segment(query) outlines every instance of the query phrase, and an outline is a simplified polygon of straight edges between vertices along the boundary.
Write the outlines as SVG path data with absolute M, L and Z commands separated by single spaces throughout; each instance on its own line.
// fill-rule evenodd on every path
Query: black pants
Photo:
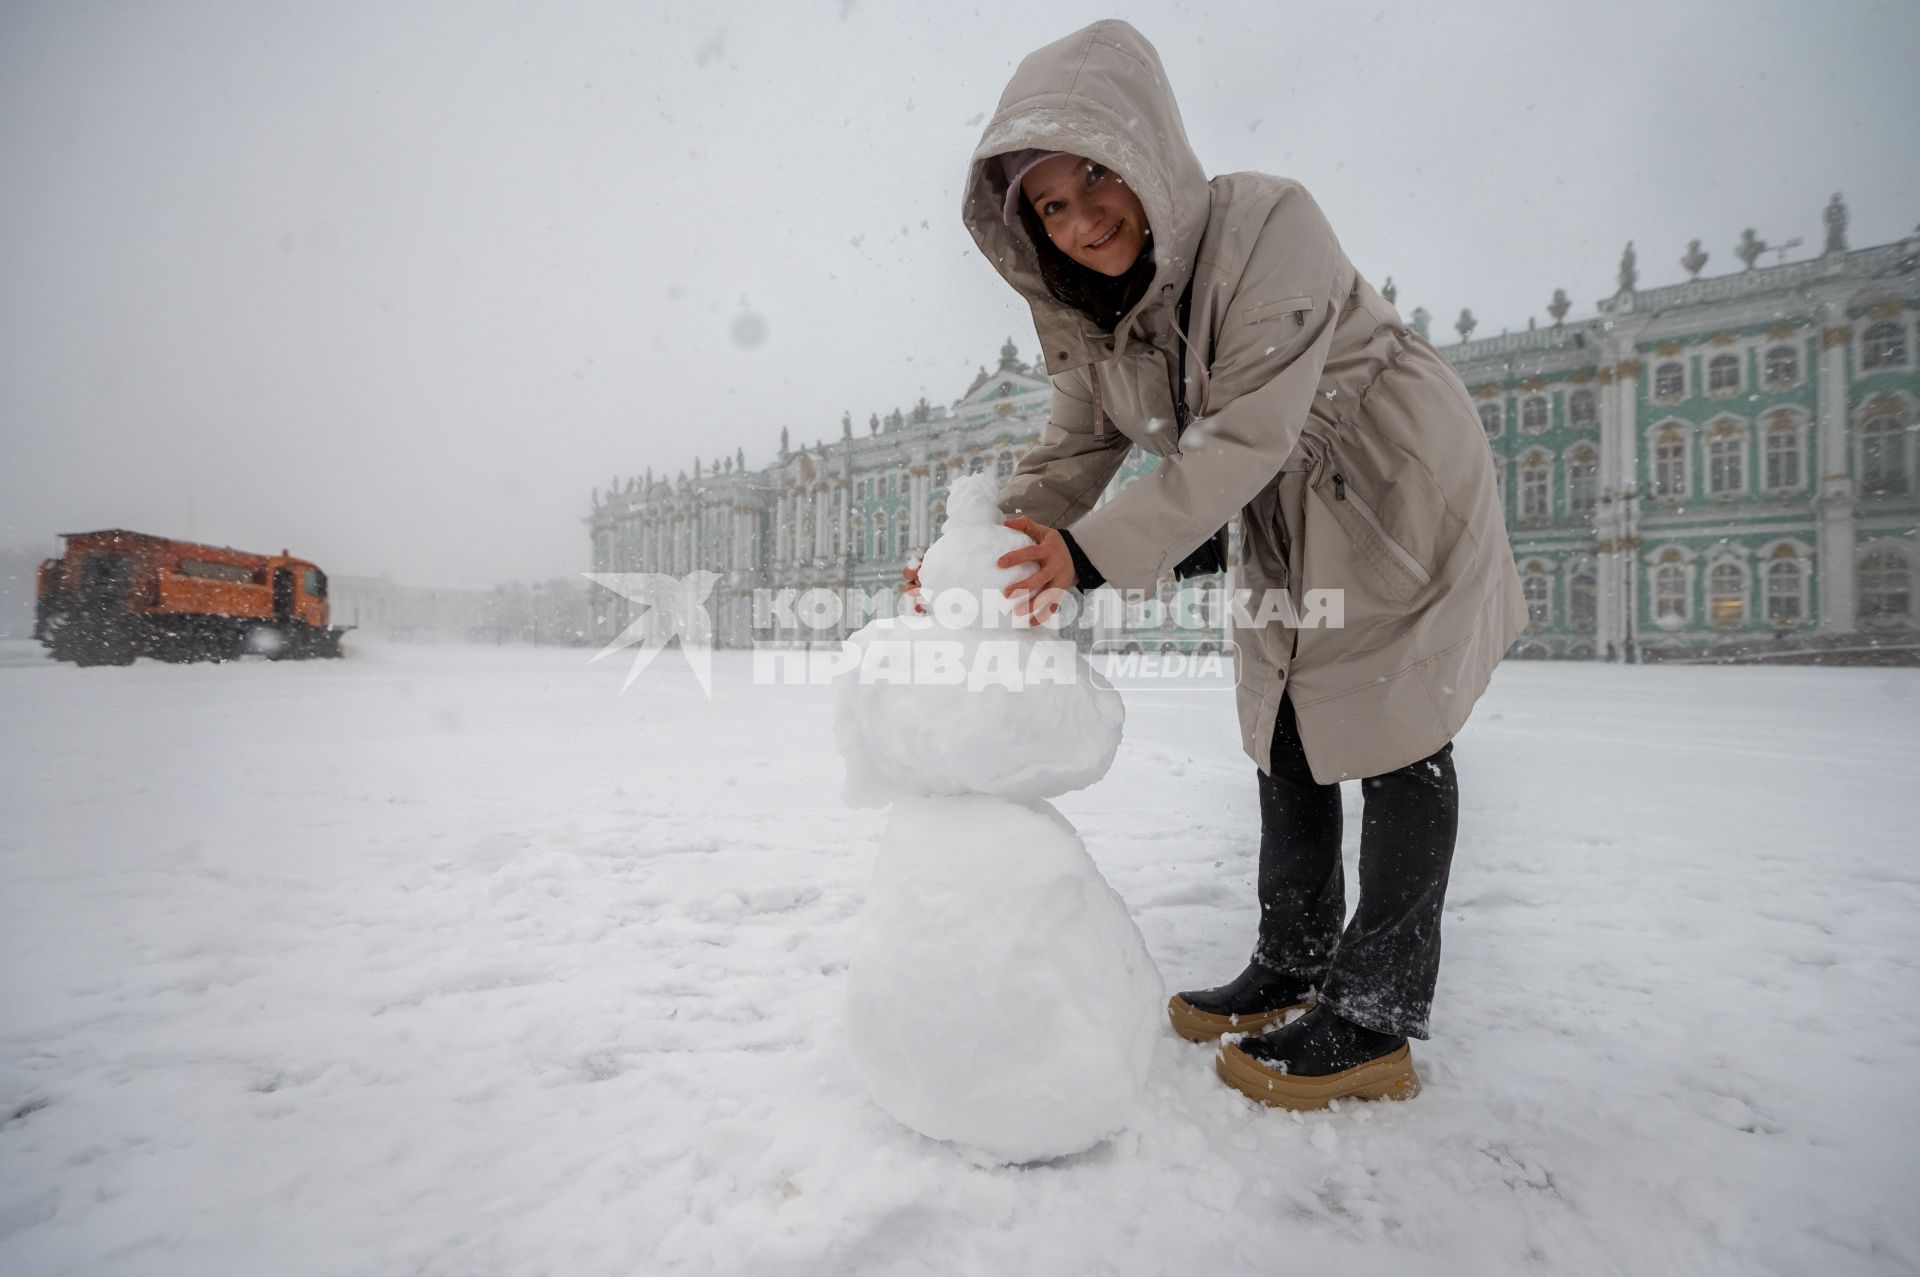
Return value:
M 1458 799 L 1450 742 L 1424 760 L 1361 782 L 1364 803 L 1360 858 L 1360 898 L 1353 918 L 1342 931 L 1345 907 L 1341 849 L 1343 816 L 1338 784 L 1318 785 L 1309 771 L 1290 698 L 1282 696 L 1272 748 L 1271 775 L 1259 772 L 1262 836 L 1258 878 L 1261 918 L 1253 962 L 1316 985 L 1320 999 L 1345 1018 L 1382 1032 L 1425 1039 L 1440 957 L 1442 909 L 1457 829 Z

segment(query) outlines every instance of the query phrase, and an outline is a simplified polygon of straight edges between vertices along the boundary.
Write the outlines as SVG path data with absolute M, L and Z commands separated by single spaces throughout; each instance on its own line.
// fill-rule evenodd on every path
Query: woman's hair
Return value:
M 1076 263 L 1052 242 L 1030 200 L 1023 193 L 1018 204 L 1019 217 L 1036 251 L 1043 281 L 1053 299 L 1087 314 L 1103 331 L 1112 332 L 1122 317 L 1145 295 L 1154 277 L 1155 265 L 1151 238 L 1129 270 L 1120 276 L 1109 276 Z

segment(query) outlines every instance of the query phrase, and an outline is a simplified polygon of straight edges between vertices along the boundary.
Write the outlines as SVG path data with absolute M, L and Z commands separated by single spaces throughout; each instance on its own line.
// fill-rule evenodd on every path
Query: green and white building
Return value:
M 1459 344 L 1442 347 L 1475 397 L 1507 502 L 1507 522 L 1533 620 L 1511 655 L 1583 659 L 1732 659 L 1821 652 L 1829 659 L 1881 659 L 1920 649 L 1913 593 L 1920 550 L 1920 231 L 1894 244 L 1848 249 L 1844 208 L 1836 198 L 1827 208 L 1825 251 L 1812 259 L 1762 267 L 1751 231 L 1735 250 L 1746 269 L 1707 277 L 1697 240 L 1680 264 L 1692 279 L 1642 291 L 1630 244 L 1615 291 L 1590 319 L 1562 323 L 1568 304 L 1556 293 L 1551 326 L 1470 341 L 1473 319 L 1462 311 Z M 871 416 L 863 433 L 845 416 L 836 439 L 794 448 L 784 427 L 776 459 L 751 471 L 740 452 L 669 480 L 647 473 L 596 493 L 589 518 L 594 571 L 683 574 L 702 567 L 720 575 L 713 597 L 717 642 L 729 646 L 802 637 L 753 622 L 753 591 L 821 587 L 869 591 L 899 585 L 901 564 L 940 531 L 951 478 L 985 469 L 1006 476 L 1043 427 L 1051 396 L 1043 367 L 1022 361 L 1011 341 L 953 404 Z M 1097 645 L 1194 648 L 1225 638 L 1224 609 L 1207 614 L 1212 630 L 1141 627 L 1145 598 L 1129 599 L 1126 626 L 1096 629 Z M 1179 591 L 1233 586 L 1233 563 L 1226 577 L 1160 583 L 1160 602 L 1172 606 Z M 630 619 L 622 601 L 605 594 L 595 634 L 608 639 Z M 1135 448 L 1110 493 L 1158 463 Z

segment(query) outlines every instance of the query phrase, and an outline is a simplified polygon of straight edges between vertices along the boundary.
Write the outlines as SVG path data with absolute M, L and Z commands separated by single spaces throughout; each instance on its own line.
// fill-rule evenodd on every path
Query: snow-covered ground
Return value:
M 988 1169 L 896 1125 L 868 1101 L 846 1052 L 840 1009 L 848 951 L 883 813 L 842 807 L 825 688 L 754 688 L 740 654 L 720 654 L 710 701 L 670 652 L 620 696 L 624 658 L 589 666 L 584 651 L 365 647 L 340 663 L 56 668 L 15 642 L 0 646 L 0 1272 L 15 1274 L 1186 1273 L 1190 1272 L 1840 1274 L 1920 1269 L 1914 1190 L 1920 1163 L 1920 671 L 1506 664 L 1455 747 L 1463 807 L 1434 1040 L 1414 1048 L 1427 1087 L 1416 1101 L 1297 1116 L 1258 1109 L 1214 1079 L 1210 1050 L 1164 1035 L 1139 1121 L 1116 1140 L 1058 1164 Z M 1125 744 L 1105 781 L 1057 801 L 1138 920 L 1171 991 L 1236 974 L 1253 935 L 1257 797 L 1226 695 L 1131 694 Z M 1347 785 L 1349 854 L 1358 844 L 1358 788 Z

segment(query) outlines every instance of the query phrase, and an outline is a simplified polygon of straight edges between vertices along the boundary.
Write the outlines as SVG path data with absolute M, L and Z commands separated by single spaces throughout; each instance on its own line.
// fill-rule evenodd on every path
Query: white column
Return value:
M 1818 363 L 1818 411 L 1815 454 L 1819 477 L 1816 502 L 1816 580 L 1821 618 L 1817 628 L 1821 634 L 1850 633 L 1857 627 L 1855 570 L 1854 483 L 1851 473 L 1847 362 L 1850 336 L 1844 302 L 1830 299 L 1819 306 L 1821 348 Z
M 843 562 L 852 562 L 851 523 L 853 496 L 851 481 L 841 480 L 837 487 L 838 499 L 837 517 L 839 522 L 839 540 L 844 553 Z
M 1633 426 L 1630 403 L 1623 405 L 1612 370 L 1620 352 L 1609 343 L 1601 342 L 1596 351 L 1599 379 L 1595 390 L 1601 433 L 1598 481 L 1605 499 L 1596 506 L 1596 656 L 1603 660 L 1609 643 L 1617 656 L 1621 653 L 1625 632 L 1624 573 L 1621 566 L 1624 533 L 1623 504 L 1619 498 L 1621 484 L 1630 467 L 1630 442 Z
M 1641 574 L 1641 557 L 1646 548 L 1639 539 L 1639 512 L 1646 498 L 1647 478 L 1639 473 L 1640 428 L 1638 421 L 1638 353 L 1629 342 L 1624 352 L 1625 356 L 1615 367 L 1614 392 L 1617 412 L 1623 427 L 1620 436 L 1620 473 L 1622 485 L 1631 482 L 1636 498 L 1620 502 L 1619 530 L 1626 552 L 1620 556 L 1619 594 L 1621 606 L 1620 630 L 1622 637 L 1620 651 L 1623 659 L 1630 643 L 1636 662 L 1640 657 L 1640 635 L 1646 631 L 1645 618 L 1638 597 L 1638 584 Z

